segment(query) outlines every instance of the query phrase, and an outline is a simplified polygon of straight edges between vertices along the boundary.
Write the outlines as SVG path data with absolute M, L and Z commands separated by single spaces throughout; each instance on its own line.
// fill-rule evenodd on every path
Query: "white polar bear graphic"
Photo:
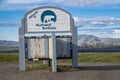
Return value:
M 54 21 L 52 19 L 56 18 L 54 17 L 56 16 L 48 15 L 44 17 L 44 21 L 42 22 L 47 23 L 54 23 Z

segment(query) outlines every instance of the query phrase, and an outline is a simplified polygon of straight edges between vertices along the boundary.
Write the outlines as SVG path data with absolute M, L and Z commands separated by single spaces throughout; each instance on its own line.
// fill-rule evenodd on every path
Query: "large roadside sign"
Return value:
M 44 61 L 45 62 L 50 64 L 50 59 L 52 59 L 52 71 L 55 72 L 57 71 L 57 63 L 56 58 L 72 58 L 72 65 L 73 67 L 77 67 L 78 65 L 78 60 L 77 55 L 78 57 L 77 50 L 77 29 L 74 25 L 74 21 L 72 17 L 71 18 L 71 14 L 64 10 L 59 8 L 48 6 L 44 6 L 46 7 L 39 7 L 32 10 L 25 14 L 25 15 L 21 22 L 21 26 L 19 29 L 19 61 L 20 65 L 19 66 L 21 71 L 27 70 L 26 69 L 26 61 L 24 60 L 35 59 L 43 59 Z M 34 35 L 34 33 L 38 33 L 40 35 Z M 46 34 L 50 33 L 50 36 Z M 48 62 L 47 62 L 44 60 L 48 60 Z M 66 33 L 68 34 L 65 34 Z

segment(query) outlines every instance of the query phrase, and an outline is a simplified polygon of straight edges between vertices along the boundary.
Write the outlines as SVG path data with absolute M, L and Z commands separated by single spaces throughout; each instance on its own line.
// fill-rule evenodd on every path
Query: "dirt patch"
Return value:
M 80 63 L 78 68 L 76 69 L 71 69 L 66 71 L 58 72 L 54 73 L 49 71 L 44 70 L 28 71 L 19 71 L 19 64 L 15 63 L 14 64 L 8 63 L 0 63 L 0 80 L 120 80 L 120 63 Z

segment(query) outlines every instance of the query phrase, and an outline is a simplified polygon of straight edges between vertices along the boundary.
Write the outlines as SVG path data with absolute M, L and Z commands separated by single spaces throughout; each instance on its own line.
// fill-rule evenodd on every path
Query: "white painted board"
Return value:
M 56 38 L 56 57 L 58 58 L 62 58 L 71 57 L 71 53 L 70 46 L 71 38 Z M 52 52 L 51 54 L 52 50 L 51 52 L 52 48 L 50 46 L 52 45 L 51 40 L 51 38 L 49 38 L 49 57 L 52 58 Z
M 25 22 L 26 26 L 25 25 L 26 29 L 25 31 L 28 32 L 58 32 L 62 31 L 62 32 L 66 31 L 70 31 L 71 27 L 70 23 L 71 19 L 71 15 L 68 13 L 60 9 L 55 8 L 51 8 L 47 7 L 49 8 L 44 8 L 36 9 L 28 13 L 25 18 L 26 24 Z
M 28 59 L 33 59 L 44 58 L 48 58 L 48 54 L 46 52 L 46 48 L 47 48 L 45 44 L 46 43 L 45 40 L 46 42 L 45 38 L 37 38 L 35 39 L 28 39 Z

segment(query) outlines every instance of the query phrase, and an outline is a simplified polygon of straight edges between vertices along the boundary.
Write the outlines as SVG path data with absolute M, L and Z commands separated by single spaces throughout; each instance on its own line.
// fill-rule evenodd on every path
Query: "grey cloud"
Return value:
M 27 10 L 40 6 L 38 5 L 33 5 L 25 4 L 27 5 L 23 4 L 13 4 L 15 5 L 11 4 L 2 4 L 0 5 L 0 9 L 1 11 L 8 10 Z
M 82 7 L 91 6 L 95 6 L 108 5 L 113 4 L 111 5 L 118 4 L 120 3 L 120 0 L 67 0 L 66 2 L 65 0 L 63 4 L 69 6 L 73 6 Z
M 20 23 L 16 22 L 0 22 L 0 27 L 7 27 L 5 26 L 10 27 L 19 27 L 20 25 Z
M 70 6 L 80 6 L 81 7 L 90 6 L 93 5 L 91 6 L 98 5 L 102 4 L 100 0 L 68 0 L 70 1 L 65 1 L 64 4 Z
M 98 16 L 100 17 L 88 18 L 74 17 L 76 27 L 77 26 L 84 26 L 89 25 L 97 27 L 97 26 L 100 27 L 101 26 L 102 27 L 106 26 L 119 25 L 120 23 L 120 18 L 109 17 L 105 16 Z
M 60 5 L 63 6 L 61 5 L 76 7 L 74 6 L 81 7 L 96 6 L 110 5 L 109 6 L 108 8 L 112 6 L 112 7 L 117 8 L 119 8 L 120 6 L 117 4 L 120 4 L 120 0 L 51 0 L 53 1 L 45 0 L 28 0 L 30 1 L 22 0 L 8 0 L 4 1 L 2 0 L 0 4 L 0 10 L 26 10 L 34 8 L 39 6 L 48 5 L 52 5 L 56 6 Z

